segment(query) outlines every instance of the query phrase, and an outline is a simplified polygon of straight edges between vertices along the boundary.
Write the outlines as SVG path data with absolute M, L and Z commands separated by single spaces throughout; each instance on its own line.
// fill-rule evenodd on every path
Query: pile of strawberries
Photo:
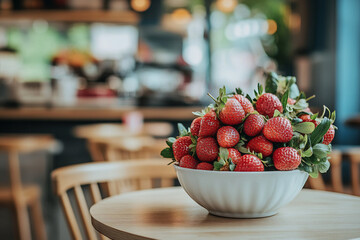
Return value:
M 307 172 L 313 177 L 328 170 L 329 166 L 328 155 L 331 150 L 331 142 L 334 137 L 336 128 L 333 124 L 335 117 L 335 112 L 331 113 L 325 106 L 322 116 L 312 113 L 308 107 L 308 100 L 303 92 L 299 92 L 294 77 L 283 77 L 273 73 L 269 73 L 266 80 L 265 91 L 260 84 L 254 92 L 256 97 L 245 96 L 240 88 L 232 93 L 226 93 L 225 86 L 219 90 L 219 95 L 216 99 L 209 94 L 215 103 L 210 105 L 200 112 L 195 112 L 196 117 L 188 130 L 182 124 L 178 124 L 180 135 L 176 138 L 171 138 L 167 140 L 168 147 L 161 152 L 162 157 L 171 158 L 181 167 L 205 170 L 232 171 L 257 171 L 278 170 L 282 171 L 300 169 Z M 329 118 L 324 116 L 328 112 Z

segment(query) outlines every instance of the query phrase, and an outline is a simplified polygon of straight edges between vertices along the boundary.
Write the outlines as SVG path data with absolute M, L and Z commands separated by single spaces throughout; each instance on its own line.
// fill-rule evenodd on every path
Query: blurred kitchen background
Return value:
M 22 170 L 25 174 L 22 181 L 36 181 L 43 186 L 48 207 L 44 205 L 48 231 L 53 233 L 51 239 L 69 239 L 65 224 L 52 219 L 50 215 L 61 214 L 60 210 L 50 210 L 54 201 L 49 181 L 49 171 L 61 166 L 92 161 L 85 140 L 75 135 L 73 130 L 80 125 L 99 123 L 154 122 L 161 121 L 170 123 L 174 133 L 178 120 L 190 124 L 193 117 L 191 113 L 210 103 L 211 99 L 205 95 L 209 92 L 216 96 L 218 88 L 224 85 L 230 90 L 239 87 L 249 94 L 258 82 L 263 82 L 263 71 L 276 71 L 283 75 L 295 75 L 300 89 L 309 96 L 317 95 L 310 103 L 313 110 L 321 110 L 324 104 L 337 112 L 337 130 L 334 143 L 340 149 L 360 144 L 360 1 L 354 0 L 146 0 L 0 0 L 0 134 L 51 134 L 57 141 L 57 145 L 51 152 L 51 161 L 40 152 L 23 158 L 29 160 Z M 0 239 L 12 239 L 11 232 L 6 224 L 0 223 Z M 7 167 L 1 163 L 1 179 L 6 179 Z M 8 212 L 0 212 L 2 219 L 6 219 Z M 349 166 L 345 164 L 343 172 L 349 172 Z M 345 174 L 344 181 L 349 183 L 349 177 Z M 31 175 L 32 171 L 38 172 L 35 177 Z M 7 158 L 5 153 L 0 158 Z

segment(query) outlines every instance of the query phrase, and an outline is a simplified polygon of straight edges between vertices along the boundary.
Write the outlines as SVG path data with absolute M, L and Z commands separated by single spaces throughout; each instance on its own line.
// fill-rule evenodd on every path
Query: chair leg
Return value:
M 34 199 L 30 206 L 31 216 L 34 228 L 36 239 L 41 240 L 45 240 L 47 239 L 46 234 L 46 229 L 42 213 L 42 207 L 41 209 L 40 199 Z
M 326 189 L 326 187 L 322 177 L 320 173 L 319 176 L 316 178 L 309 177 L 308 180 L 309 184 L 312 189 L 325 191 Z
M 351 168 L 352 186 L 353 194 L 359 196 L 360 196 L 360 192 L 359 175 L 359 167 L 358 163 L 354 160 L 351 160 Z
M 29 217 L 26 204 L 16 204 L 15 206 L 16 220 L 17 224 L 18 234 L 20 240 L 31 240 L 31 233 L 30 226 Z

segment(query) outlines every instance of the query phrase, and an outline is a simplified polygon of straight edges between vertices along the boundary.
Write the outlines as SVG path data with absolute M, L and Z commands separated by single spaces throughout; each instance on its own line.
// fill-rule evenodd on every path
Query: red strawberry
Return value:
M 202 118 L 200 117 L 196 118 L 192 121 L 191 125 L 190 130 L 190 131 L 193 136 L 197 136 L 199 135 L 200 125 Z
M 229 148 L 227 149 L 229 154 L 228 157 L 234 164 L 238 164 L 240 162 L 241 158 L 241 153 L 237 150 L 233 148 Z
M 186 168 L 195 169 L 198 163 L 198 162 L 195 158 L 190 155 L 186 155 L 184 156 L 180 159 L 180 161 L 179 166 L 182 167 Z
M 315 127 L 319 124 L 315 121 L 317 120 L 312 120 L 310 116 L 311 115 L 306 114 L 302 114 L 304 115 L 299 116 L 300 120 L 301 118 L 303 122 L 313 122 L 315 125 Z
M 263 129 L 263 133 L 265 137 L 269 140 L 273 142 L 289 142 L 291 139 L 293 135 L 293 130 L 291 124 L 291 122 L 287 119 L 283 117 L 276 117 L 268 120 Z
M 206 137 L 208 138 L 199 138 L 197 142 L 196 149 L 196 154 L 200 161 L 210 162 L 216 159 L 218 156 L 219 149 L 217 143 L 215 139 L 211 137 Z
M 189 154 L 189 145 L 192 144 L 192 140 L 191 140 L 190 136 L 184 136 L 177 139 L 176 140 L 173 144 L 172 146 L 175 159 L 175 160 L 179 162 L 182 157 Z
M 215 111 L 212 110 L 204 115 L 201 119 L 199 132 L 198 136 L 201 137 L 215 136 L 216 133 L 220 126 L 220 123 L 216 115 Z
M 233 127 L 231 126 L 224 126 L 219 129 L 217 133 L 217 140 L 220 146 L 226 148 L 232 147 L 236 145 L 239 142 L 240 138 L 239 132 Z
M 269 117 L 272 118 L 276 109 L 280 112 L 282 113 L 283 111 L 283 107 L 279 99 L 274 94 L 268 93 L 263 93 L 258 99 L 256 103 L 256 110 L 261 114 Z
M 258 114 L 252 114 L 248 116 L 245 121 L 243 127 L 244 132 L 249 136 L 255 136 L 261 133 L 265 124 L 265 120 L 263 116 Z
M 257 153 L 261 153 L 263 156 L 264 157 L 270 156 L 272 154 L 273 148 L 273 144 L 269 141 L 263 136 L 257 136 L 249 141 L 247 145 L 247 148 L 251 150 L 249 151 L 253 151 Z
M 219 118 L 222 123 L 229 125 L 236 125 L 241 123 L 243 118 L 245 117 L 245 112 L 240 103 L 235 99 L 228 99 L 226 103 L 224 109 L 223 107 L 219 114 Z
M 234 170 L 235 171 L 264 171 L 264 166 L 261 161 L 260 159 L 253 155 L 248 154 L 242 156 L 240 161 L 236 166 Z
M 212 171 L 214 167 L 213 166 L 211 163 L 205 162 L 201 162 L 197 164 L 196 169 L 203 170 L 208 170 Z
M 283 147 L 275 150 L 273 154 L 273 161 L 276 169 L 284 171 L 297 169 L 296 168 L 300 165 L 301 161 L 301 157 L 295 149 L 291 147 Z
M 244 110 L 246 115 L 247 114 L 253 112 L 254 110 L 252 103 L 245 97 L 239 94 L 235 95 L 232 97 L 234 98 L 240 103 Z
M 331 143 L 334 138 L 335 134 L 335 131 L 333 126 L 332 124 L 324 136 L 323 139 L 322 143 L 327 145 Z
M 296 101 L 297 100 L 291 99 L 293 98 L 288 98 L 287 103 L 290 105 L 294 105 Z

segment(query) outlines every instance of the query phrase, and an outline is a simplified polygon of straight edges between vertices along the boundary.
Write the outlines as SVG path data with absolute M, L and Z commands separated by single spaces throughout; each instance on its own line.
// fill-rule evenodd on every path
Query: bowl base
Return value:
M 277 212 L 273 212 L 259 213 L 230 213 L 214 211 L 209 211 L 210 214 L 217 216 L 231 218 L 258 218 L 269 217 L 274 215 L 278 213 Z

